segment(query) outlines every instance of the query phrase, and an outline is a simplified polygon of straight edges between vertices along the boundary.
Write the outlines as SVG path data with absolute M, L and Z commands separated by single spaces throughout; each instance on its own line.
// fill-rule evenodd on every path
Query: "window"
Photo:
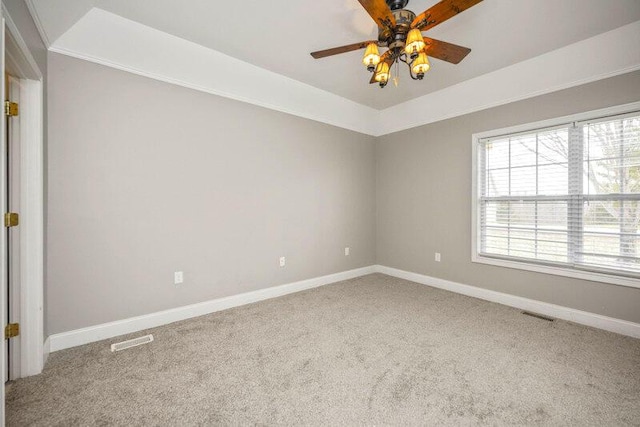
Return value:
M 598 280 L 640 287 L 640 177 L 640 112 L 612 115 L 602 111 L 600 116 L 571 118 L 529 126 L 524 128 L 503 130 L 474 136 L 474 240 L 473 257 L 474 261 Z

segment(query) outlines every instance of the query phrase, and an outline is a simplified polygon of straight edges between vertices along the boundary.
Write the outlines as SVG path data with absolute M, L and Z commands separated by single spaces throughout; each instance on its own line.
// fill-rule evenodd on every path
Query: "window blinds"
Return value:
M 478 253 L 485 256 L 565 266 L 635 276 L 640 274 L 640 113 L 636 113 L 585 122 L 578 122 L 527 132 L 478 140 L 478 194 L 479 242 Z

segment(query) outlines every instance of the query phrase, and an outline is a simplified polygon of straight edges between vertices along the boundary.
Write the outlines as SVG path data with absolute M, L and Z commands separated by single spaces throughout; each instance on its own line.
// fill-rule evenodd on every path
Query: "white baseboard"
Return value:
M 51 352 L 90 343 L 163 325 L 231 308 L 293 293 L 340 281 L 345 280 L 376 272 L 374 265 L 361 268 L 268 288 L 208 301 L 149 314 L 52 335 L 47 340 Z
M 640 338 L 640 324 L 557 305 L 468 285 L 384 266 L 375 265 L 254 291 L 122 320 L 52 335 L 44 342 L 44 360 L 52 352 L 143 330 L 215 312 L 341 281 L 377 272 L 422 284 L 505 305 L 629 336 Z
M 375 271 L 391 276 L 473 297 L 557 318 L 633 337 L 640 338 L 640 324 L 610 317 L 526 298 L 477 287 L 406 271 L 380 265 L 375 265 Z

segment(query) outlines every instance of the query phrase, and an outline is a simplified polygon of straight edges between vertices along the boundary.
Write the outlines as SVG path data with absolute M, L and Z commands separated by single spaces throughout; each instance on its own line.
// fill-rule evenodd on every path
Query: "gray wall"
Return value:
M 171 85 L 61 55 L 49 53 L 49 127 L 47 255 L 48 293 L 47 327 L 51 334 L 378 263 L 393 267 L 615 317 L 640 322 L 640 289 L 631 288 L 471 263 L 471 135 L 470 134 L 640 100 L 640 72 L 633 73 L 377 138 Z M 185 271 L 185 284 L 173 286 L 173 271 Z M 278 256 L 287 256 L 287 267 L 278 267 Z M 432 261 L 435 251 L 442 252 L 442 263 Z M 351 257 L 343 256 L 343 247 L 351 246 Z
M 636 322 L 640 322 L 640 289 L 625 287 L 480 264 L 471 263 L 471 137 L 474 133 L 552 118 L 640 100 L 640 71 L 585 85 L 392 134 L 379 138 L 376 143 L 377 179 L 377 263 L 383 265 L 454 281 Z M 434 252 L 442 253 L 442 263 L 434 262 Z
M 48 331 L 52 334 L 374 264 L 375 260 L 375 138 L 243 103 L 182 88 L 80 60 L 49 53 L 48 256 Z M 173 271 L 184 270 L 185 284 L 173 285 Z M 286 268 L 278 267 L 279 256 L 287 256 Z M 344 246 L 351 247 L 351 256 L 344 257 Z

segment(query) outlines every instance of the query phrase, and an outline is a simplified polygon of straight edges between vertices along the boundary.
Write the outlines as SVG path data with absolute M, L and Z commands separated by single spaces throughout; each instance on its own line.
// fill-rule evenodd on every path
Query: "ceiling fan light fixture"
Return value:
M 421 31 L 427 31 L 484 0 L 433 0 L 438 2 L 419 14 L 405 8 L 410 0 L 357 0 L 377 25 L 378 29 L 377 39 L 363 41 L 310 53 L 313 58 L 318 59 L 366 48 L 362 61 L 367 70 L 372 73 L 369 84 L 379 83 L 380 87 L 385 87 L 391 78 L 390 70 L 395 64 L 394 84 L 398 86 L 398 76 L 401 61 L 408 67 L 409 75 L 412 80 L 423 80 L 426 72 L 431 69 L 427 55 L 456 65 L 472 51 L 468 48 L 423 36 Z M 381 56 L 378 47 L 384 47 L 386 51 Z
M 415 28 L 408 32 L 405 48 L 406 54 L 414 58 L 424 49 L 426 45 L 421 32 L 419 28 Z
M 390 75 L 390 68 L 388 62 L 382 62 L 378 64 L 374 78 L 376 82 L 380 83 L 380 87 L 384 87 L 387 83 L 389 79 Z
M 420 52 L 412 64 L 412 70 L 417 76 L 417 78 L 421 80 L 426 72 L 430 69 L 430 64 L 427 56 L 424 52 Z
M 380 62 L 380 57 L 378 49 L 376 43 L 370 43 L 367 47 L 363 59 L 363 63 L 367 68 L 368 71 L 373 72 L 376 68 L 376 67 Z

